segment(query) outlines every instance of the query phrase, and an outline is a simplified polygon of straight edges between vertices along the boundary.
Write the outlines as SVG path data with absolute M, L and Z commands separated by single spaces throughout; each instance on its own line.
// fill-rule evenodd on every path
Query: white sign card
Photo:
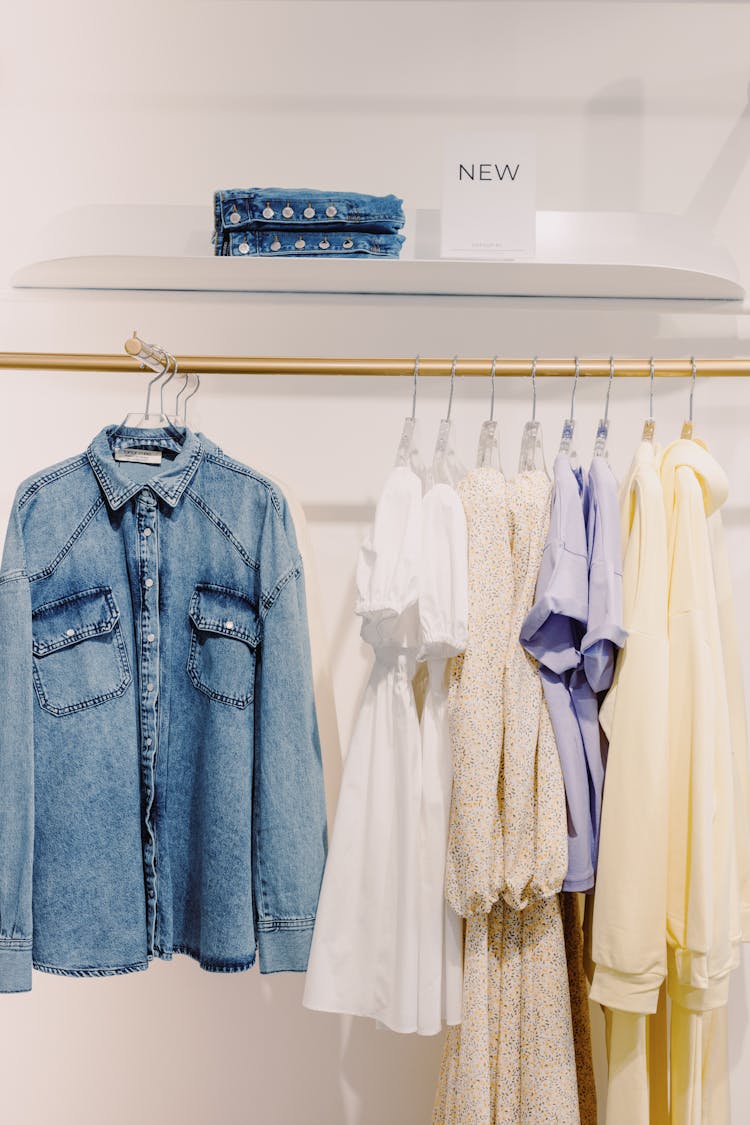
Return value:
M 444 149 L 441 221 L 441 256 L 451 258 L 508 260 L 534 257 L 536 236 L 536 145 L 534 134 L 512 131 L 483 131 L 452 134 L 446 139 Z

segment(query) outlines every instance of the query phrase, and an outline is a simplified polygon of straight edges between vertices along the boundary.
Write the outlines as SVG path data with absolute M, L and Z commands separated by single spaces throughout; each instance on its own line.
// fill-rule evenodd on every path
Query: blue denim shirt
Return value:
M 95 438 L 86 452 L 32 477 L 16 493 L 0 575 L 0 992 L 30 989 L 31 967 L 74 976 L 118 974 L 146 968 L 151 958 L 187 953 L 208 970 L 231 972 L 251 967 L 258 952 L 261 972 L 305 969 L 327 847 L 323 779 L 311 673 L 302 565 L 286 503 L 268 481 L 189 430 L 174 427 L 148 431 L 109 427 Z M 160 465 L 115 460 L 114 453 L 136 447 L 161 451 Z

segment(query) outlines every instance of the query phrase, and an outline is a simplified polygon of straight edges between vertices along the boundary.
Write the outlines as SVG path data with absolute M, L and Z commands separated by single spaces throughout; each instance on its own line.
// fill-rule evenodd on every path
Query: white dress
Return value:
M 419 907 L 418 839 L 421 801 L 421 742 L 418 716 L 412 685 L 419 645 L 419 568 L 421 551 L 422 481 L 408 466 L 392 468 L 377 507 L 372 531 L 360 551 L 357 569 L 357 613 L 362 616 L 362 637 L 374 650 L 375 660 L 344 766 L 341 791 L 320 898 L 303 1002 L 307 1008 L 370 1017 L 397 1032 L 415 1032 L 418 1028 Z
M 447 713 L 449 659 L 465 649 L 468 630 L 468 555 L 466 518 L 461 500 L 453 487 L 438 482 L 425 495 L 422 507 L 422 555 L 419 579 L 419 603 L 421 638 L 420 660 L 428 662 L 428 686 L 422 713 L 422 792 L 419 829 L 419 930 L 418 1033 L 425 1035 L 438 1034 L 444 1021 L 451 1025 L 461 1023 L 463 963 L 463 921 L 445 900 L 444 889 L 452 783 L 452 754 Z

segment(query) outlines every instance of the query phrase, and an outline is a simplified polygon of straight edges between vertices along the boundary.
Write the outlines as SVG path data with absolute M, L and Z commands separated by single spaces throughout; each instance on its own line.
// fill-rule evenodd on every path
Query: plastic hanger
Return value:
M 528 472 L 542 470 L 549 478 L 544 455 L 543 442 L 541 424 L 536 419 L 537 394 L 536 389 L 536 374 L 537 360 L 534 356 L 531 368 L 532 398 L 532 418 L 524 426 L 522 437 L 519 461 L 518 472 Z
M 573 466 L 577 466 L 577 457 L 574 446 L 575 422 L 574 416 L 575 398 L 580 370 L 580 364 L 577 355 L 575 358 L 575 368 L 569 416 L 564 421 L 559 452 L 568 455 Z
M 594 456 L 600 456 L 606 459 L 608 455 L 607 450 L 607 445 L 609 429 L 609 424 L 608 415 L 611 391 L 614 375 L 614 359 L 610 355 L 610 369 L 603 418 L 599 421 L 596 434 L 594 449 Z
M 642 434 L 642 440 L 653 443 L 655 426 L 654 413 L 654 380 L 655 372 L 653 356 L 650 357 L 649 378 L 649 415 L 644 424 Z
M 492 362 L 490 377 L 491 381 L 491 401 L 489 418 L 483 422 L 480 432 L 477 457 L 477 467 L 488 468 L 495 468 L 501 471 L 500 457 L 497 436 L 497 423 L 494 419 L 495 391 L 495 376 L 497 356 L 494 356 Z
M 681 439 L 693 440 L 693 416 L 694 396 L 696 377 L 696 365 L 694 357 L 691 355 L 691 383 L 689 399 L 689 412 L 688 419 L 683 422 L 681 433 Z
M 424 467 L 422 463 L 417 444 L 416 407 L 418 374 L 420 356 L 416 355 L 415 360 L 413 378 L 412 409 L 410 416 L 405 419 L 395 461 L 396 466 L 409 468 L 421 477 L 424 477 Z
M 170 426 L 170 421 L 163 411 L 163 392 L 160 401 L 160 410 L 158 414 L 150 412 L 150 404 L 153 385 L 162 379 L 169 370 L 172 357 L 159 349 L 153 349 L 157 356 L 157 362 L 162 362 L 162 367 L 148 383 L 146 395 L 145 411 L 141 414 L 135 413 L 128 414 L 121 425 L 125 428 L 142 429 L 156 429 Z M 174 373 L 168 376 L 167 383 L 171 379 Z M 154 367 L 154 359 L 148 365 Z
M 195 386 L 185 398 L 182 407 L 182 415 L 181 424 L 186 427 L 187 425 L 187 404 L 189 400 L 197 394 L 200 388 L 200 376 L 197 372 L 191 373 L 192 377 L 195 381 Z M 176 411 L 179 418 L 179 399 L 186 389 L 190 376 L 186 376 L 186 381 L 177 396 L 176 401 Z
M 432 483 L 443 483 L 454 486 L 466 475 L 466 470 L 456 456 L 452 440 L 452 430 L 451 415 L 457 359 L 457 355 L 454 355 L 451 370 L 448 406 L 445 419 L 441 420 L 434 452 L 432 466 Z
M 173 424 L 178 425 L 184 424 L 180 416 L 180 400 L 182 396 L 187 388 L 191 375 L 187 372 L 182 372 L 183 383 L 175 398 L 174 412 L 169 417 Z

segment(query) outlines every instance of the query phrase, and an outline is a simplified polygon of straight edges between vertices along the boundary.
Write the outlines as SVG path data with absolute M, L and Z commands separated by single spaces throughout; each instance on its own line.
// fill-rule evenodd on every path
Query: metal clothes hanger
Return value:
M 603 418 L 599 421 L 596 434 L 594 449 L 594 456 L 598 456 L 607 457 L 607 445 L 609 429 L 609 421 L 608 417 L 610 398 L 615 369 L 613 356 L 610 356 L 610 364 L 609 377 L 606 395 L 604 413 Z
M 689 398 L 689 410 L 688 419 L 684 421 L 681 432 L 681 439 L 693 440 L 693 418 L 694 396 L 696 377 L 696 364 L 694 356 L 691 356 L 691 382 Z
M 466 470 L 456 456 L 452 440 L 452 429 L 451 416 L 457 360 L 457 355 L 453 356 L 451 369 L 449 399 L 446 416 L 440 423 L 432 464 L 432 483 L 445 483 L 454 487 L 466 474 Z
M 537 360 L 536 356 L 532 359 L 531 373 L 532 395 L 532 415 L 531 420 L 525 423 L 522 437 L 518 468 L 519 472 L 528 472 L 541 470 L 549 477 L 545 461 L 541 425 L 536 418 L 537 393 L 536 388 L 536 374 Z
M 488 419 L 483 422 L 480 432 L 477 457 L 477 467 L 501 469 L 500 458 L 497 435 L 497 423 L 494 419 L 495 393 L 495 376 L 497 356 L 493 357 L 490 376 L 491 386 L 490 414 Z
M 573 465 L 577 464 L 577 458 L 573 442 L 575 430 L 575 420 L 574 416 L 575 398 L 580 370 L 580 363 L 577 355 L 575 358 L 575 370 L 572 390 L 569 417 L 564 420 L 559 452 L 568 455 Z
M 655 369 L 653 356 L 651 356 L 649 362 L 649 415 L 644 424 L 642 434 L 642 441 L 653 443 L 655 426 L 654 413 L 654 383 Z
M 396 466 L 410 468 L 421 477 L 424 477 L 424 470 L 417 444 L 416 406 L 420 356 L 415 357 L 412 392 L 412 407 L 411 414 L 405 419 L 395 461 Z

